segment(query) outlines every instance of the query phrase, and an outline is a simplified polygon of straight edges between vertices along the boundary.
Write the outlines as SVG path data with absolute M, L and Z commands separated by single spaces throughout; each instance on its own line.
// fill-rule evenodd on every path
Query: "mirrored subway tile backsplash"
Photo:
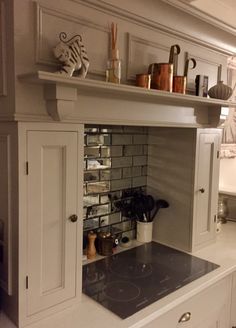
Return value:
M 86 236 L 89 231 L 108 231 L 113 233 L 119 238 L 126 236 L 130 238 L 135 238 L 136 228 L 135 218 L 130 217 L 126 210 L 127 206 L 131 201 L 134 194 L 146 192 L 147 168 L 148 131 L 146 127 L 118 126 L 104 126 L 86 125 L 84 139 L 84 196 L 83 200 L 84 204 L 84 235 Z

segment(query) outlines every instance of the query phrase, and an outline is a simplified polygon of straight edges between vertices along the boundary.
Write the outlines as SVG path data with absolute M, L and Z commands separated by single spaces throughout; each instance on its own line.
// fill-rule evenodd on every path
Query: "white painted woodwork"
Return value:
M 194 201 L 194 210 L 193 243 L 195 247 L 215 239 L 215 223 L 217 215 L 218 187 L 219 177 L 219 154 L 221 138 L 221 131 L 212 130 L 214 131 L 205 130 L 198 129 L 197 141 L 195 174 Z M 204 192 L 200 191 L 204 188 Z
M 1 199 L 1 215 L 9 206 L 9 216 L 5 226 L 9 228 L 8 236 L 11 236 L 11 242 L 8 247 L 8 267 L 12 269 L 12 281 L 11 296 L 1 288 L 1 305 L 6 313 L 17 326 L 21 327 L 66 308 L 78 302 L 81 297 L 81 272 L 82 226 L 83 148 L 83 126 L 74 124 L 36 123 L 0 123 L 1 135 L 1 150 L 0 165 L 3 170 L 0 174 L 1 188 L 9 188 L 9 195 L 5 192 L 5 199 Z M 68 217 L 73 214 L 78 214 L 78 221 L 74 223 L 70 222 Z M 26 161 L 29 161 L 29 175 L 26 174 Z M 1 274 L 5 274 L 8 269 L 5 265 Z M 28 275 L 28 289 L 26 289 L 26 279 Z M 6 186 L 8 178 L 10 183 Z M 5 172 L 8 167 L 9 172 Z M 9 138 L 8 146 L 6 145 Z
M 234 15 L 236 8 L 234 0 L 216 0 L 218 1 L 210 0 L 194 0 L 190 1 L 182 0 L 162 0 L 168 3 L 172 4 L 178 8 L 184 9 L 186 11 L 191 15 L 201 18 L 204 21 L 209 22 L 213 25 L 221 28 L 231 33 L 235 34 L 235 30 L 236 26 L 235 22 Z
M 9 296 L 12 292 L 12 244 L 11 219 L 11 200 L 12 202 L 11 193 L 11 169 L 12 165 L 11 154 L 11 138 L 10 134 L 0 134 L 0 184 L 1 188 L 0 197 L 0 244 L 1 250 L 0 271 L 0 286 L 6 291 Z
M 0 96 L 6 96 L 7 94 L 7 86 L 6 67 L 6 18 L 5 3 L 2 1 L 0 1 L 0 31 L 1 29 L 0 38 Z
M 232 287 L 232 291 L 231 306 L 231 314 L 230 323 L 230 327 L 236 327 L 236 310 L 235 312 L 236 306 L 236 271 L 233 275 Z
M 118 45 L 122 62 L 122 84 L 132 83 L 136 73 L 146 72 L 149 64 L 153 62 L 168 61 L 168 51 L 171 45 L 178 43 L 181 47 L 178 74 L 183 74 L 183 70 L 186 53 L 196 56 L 198 64 L 195 70 L 189 72 L 189 89 L 193 92 L 195 74 L 209 75 L 209 87 L 216 83 L 218 66 L 223 65 L 222 78 L 226 81 L 227 72 L 226 67 L 227 57 L 235 52 L 235 38 L 223 31 L 216 31 L 209 25 L 181 12 L 159 0 L 155 2 L 148 0 L 148 5 L 139 0 L 135 1 L 135 7 L 132 2 L 108 0 L 70 1 L 66 0 L 59 2 L 54 0 L 37 2 L 34 6 L 30 0 L 26 0 L 20 3 L 14 2 L 15 15 L 14 20 L 15 62 L 15 73 L 7 74 L 7 77 L 13 77 L 40 70 L 55 72 L 56 64 L 52 49 L 58 42 L 59 31 L 65 31 L 71 37 L 77 33 L 82 35 L 87 50 L 90 63 L 88 78 L 105 79 L 105 73 L 109 51 L 109 24 L 112 20 L 117 23 L 119 28 Z M 24 84 L 16 79 L 15 84 L 16 102 L 12 104 L 13 111 L 0 111 L 0 120 L 6 120 L 51 121 L 51 114 L 55 109 L 55 102 L 47 102 L 49 108 L 46 109 L 43 94 L 43 88 Z M 89 103 L 82 98 L 76 102 L 75 108 L 83 108 L 79 115 L 73 114 L 73 107 L 72 103 L 57 100 L 60 105 L 61 118 L 65 116 L 61 104 L 68 106 L 66 113 L 72 112 L 72 116 L 67 116 L 66 121 L 73 120 L 77 122 L 96 122 L 93 109 L 96 105 L 98 99 L 91 89 L 92 99 Z M 208 124 L 208 114 L 202 114 L 202 119 L 196 123 L 193 107 L 185 115 L 185 122 L 191 111 L 191 113 L 188 124 Z M 112 117 L 105 118 L 107 114 L 101 115 L 103 121 L 112 123 Z M 139 117 L 143 110 L 137 101 L 134 107 L 138 107 Z M 112 103 L 104 101 L 101 108 L 105 105 L 110 109 Z M 126 112 L 129 107 L 129 102 L 125 102 Z M 178 22 L 178 26 L 172 26 L 172 22 Z M 142 124 L 140 119 L 133 124 Z M 153 114 L 148 124 L 153 121 Z M 123 102 L 119 107 L 124 107 Z M 16 15 L 22 11 L 22 15 Z M 123 120 L 127 120 L 124 114 Z M 167 117 L 165 121 L 170 122 Z M 128 124 L 132 124 L 130 119 Z
M 76 262 L 79 257 L 76 250 L 77 234 L 76 223 L 72 223 L 69 219 L 70 215 L 77 213 L 77 132 L 28 131 L 27 136 L 27 146 L 29 171 L 28 178 L 28 254 L 28 275 L 29 279 L 28 298 L 28 316 L 65 301 L 76 296 Z
M 182 51 L 179 60 L 179 74 L 182 73 L 186 53 L 197 57 L 198 66 L 189 76 L 189 86 L 193 87 L 194 74 L 209 75 L 210 86 L 216 83 L 218 65 L 223 65 L 223 79 L 226 79 L 226 68 L 227 56 L 234 54 L 236 45 L 235 36 L 213 28 L 207 24 L 158 0 L 145 2 L 141 0 L 131 1 L 104 0 L 70 1 L 42 0 L 36 4 L 29 0 L 1 0 L 0 25 L 6 28 L 0 36 L 0 52 L 0 72 L 7 73 L 0 76 L 0 120 L 8 123 L 0 124 L 0 130 L 13 139 L 10 152 L 13 164 L 11 170 L 11 196 L 12 223 L 8 220 L 7 225 L 12 228 L 12 297 L 1 291 L 4 309 L 20 328 L 37 321 L 40 327 L 42 318 L 56 313 L 78 301 L 81 291 L 81 253 L 82 221 L 72 225 L 68 220 L 68 216 L 75 213 L 82 217 L 83 127 L 74 123 L 118 124 L 156 126 L 202 127 L 217 126 L 220 120 L 220 108 L 229 104 L 223 101 L 163 93 L 153 90 L 146 90 L 124 85 L 132 82 L 136 73 L 145 72 L 149 63 L 159 61 L 168 61 L 168 49 L 172 44 L 179 43 Z M 178 221 L 173 215 L 168 228 L 178 248 L 192 249 L 192 201 L 193 195 L 195 136 L 188 128 L 180 133 L 169 129 L 168 136 L 159 139 L 160 155 L 170 160 L 174 154 L 171 147 L 175 145 L 179 154 L 186 154 L 167 168 L 167 183 L 164 189 L 165 175 L 160 169 L 152 178 L 154 182 L 159 181 L 155 187 L 158 193 L 164 197 L 169 191 L 172 203 L 169 211 L 176 208 Z M 43 71 L 56 71 L 52 49 L 58 41 L 59 31 L 65 31 L 69 37 L 77 33 L 82 35 L 90 61 L 89 77 L 104 79 L 109 46 L 108 24 L 113 21 L 119 24 L 118 45 L 122 62 L 122 85 L 114 85 L 88 79 L 65 78 Z M 14 77 L 42 70 L 36 74 L 39 84 L 25 83 Z M 163 167 L 162 159 L 153 157 L 155 166 Z M 8 165 L 4 157 L 0 160 L 4 173 Z M 11 261 L 9 257 L 3 271 L 8 272 Z M 25 171 L 25 162 L 29 160 L 29 177 Z M 26 291 L 26 276 L 29 276 L 29 289 Z M 65 122 L 60 124 L 51 123 L 54 119 Z M 7 182 L 6 176 L 0 176 L 5 186 Z M 163 225 L 163 211 L 158 218 Z M 44 142 L 46 146 L 41 153 L 39 149 Z M 171 146 L 172 136 L 178 137 Z M 15 126 L 8 121 L 19 121 Z M 64 185 L 71 188 L 65 192 Z M 2 211 L 7 211 L 5 202 Z M 42 182 L 47 188 L 40 187 Z M 78 178 L 72 178 L 75 172 Z M 64 146 L 69 151 L 64 153 Z
M 230 293 L 231 283 L 230 277 L 226 277 L 228 278 L 223 279 L 211 287 L 206 289 L 193 297 L 186 302 L 184 302 L 167 313 L 146 325 L 142 326 L 143 328 L 147 328 L 166 327 L 170 328 L 174 327 L 179 328 L 183 327 L 190 328 L 228 328 L 229 326 Z M 186 312 L 190 312 L 191 316 L 189 321 L 184 322 L 180 323 L 179 320 L 183 314 L 188 313 Z
M 157 129 L 151 128 L 149 132 L 148 165 L 148 174 L 147 183 L 149 192 L 159 198 L 165 199 L 170 203 L 170 207 L 159 211 L 154 222 L 153 238 L 161 242 L 186 251 L 192 251 L 198 247 L 202 247 L 207 243 L 213 242 L 215 238 L 215 226 L 214 217 L 217 213 L 219 162 L 217 155 L 218 149 L 219 151 L 221 131 L 214 129 L 187 129 L 161 128 Z M 204 188 L 206 192 L 200 193 L 199 188 Z
M 79 121 L 85 123 L 118 124 L 145 125 L 186 126 L 211 126 L 216 127 L 220 122 L 221 107 L 226 107 L 233 106 L 234 103 L 220 100 L 179 94 L 156 90 L 149 90 L 127 85 L 121 85 L 88 79 L 84 79 L 73 77 L 67 77 L 57 74 L 39 71 L 37 73 L 24 75 L 20 77 L 20 81 L 25 81 L 29 83 L 37 83 L 45 85 L 45 97 L 48 114 L 55 120 L 60 120 Z M 77 99 L 76 88 L 78 93 L 78 102 Z M 96 107 L 96 113 L 93 111 Z

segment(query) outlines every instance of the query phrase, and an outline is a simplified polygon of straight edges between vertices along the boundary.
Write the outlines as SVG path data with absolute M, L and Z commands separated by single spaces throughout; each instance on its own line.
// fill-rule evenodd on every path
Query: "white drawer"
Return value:
M 209 326 L 204 324 L 204 323 L 208 322 L 211 317 L 217 319 L 217 315 L 229 310 L 230 293 L 231 283 L 230 277 L 226 277 L 212 286 L 203 291 L 186 301 L 176 307 L 165 314 L 146 325 L 142 328 L 185 328 L 202 327 L 206 328 Z M 186 317 L 190 316 L 190 319 L 184 322 L 179 322 L 180 320 L 186 313 Z M 219 325 L 224 328 L 228 327 L 226 323 Z M 227 317 L 229 317 L 229 312 L 227 312 Z M 226 320 L 224 319 L 222 322 Z

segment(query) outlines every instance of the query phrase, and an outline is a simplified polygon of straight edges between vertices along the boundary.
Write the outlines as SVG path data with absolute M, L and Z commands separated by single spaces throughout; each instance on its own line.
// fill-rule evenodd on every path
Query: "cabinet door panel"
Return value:
M 31 315 L 49 307 L 69 299 L 75 297 L 76 285 L 76 223 L 72 223 L 69 219 L 70 215 L 76 214 L 77 208 L 77 132 L 65 132 L 29 131 L 27 135 L 27 151 L 29 171 L 28 176 L 28 287 L 28 315 Z
M 218 189 L 219 169 L 219 159 L 217 159 L 217 153 L 219 149 L 220 141 L 220 133 L 206 133 L 202 132 L 199 134 L 198 145 L 198 149 L 196 161 L 196 170 L 195 193 L 195 230 L 194 228 L 195 245 L 203 244 L 208 241 L 214 239 L 215 233 L 214 217 L 217 213 L 216 205 L 217 206 Z

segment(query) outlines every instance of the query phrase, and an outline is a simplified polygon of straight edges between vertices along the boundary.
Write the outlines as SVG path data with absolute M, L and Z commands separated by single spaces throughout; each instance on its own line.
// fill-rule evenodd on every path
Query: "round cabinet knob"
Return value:
M 200 188 L 199 190 L 202 194 L 203 192 L 204 194 L 205 190 L 204 188 Z
M 189 312 L 187 312 L 183 314 L 180 318 L 178 322 L 181 323 L 183 323 L 189 321 L 191 317 L 191 313 Z
M 77 222 L 78 218 L 78 216 L 74 214 L 70 216 L 69 219 L 70 221 L 74 223 L 75 222 Z

